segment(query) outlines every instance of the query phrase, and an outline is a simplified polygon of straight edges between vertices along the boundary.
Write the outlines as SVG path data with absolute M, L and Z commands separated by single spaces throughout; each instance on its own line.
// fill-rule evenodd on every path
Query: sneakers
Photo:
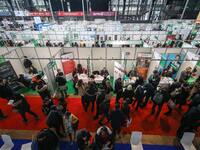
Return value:
M 132 122 L 132 118 L 129 118 L 131 119 L 127 121 L 127 127 L 129 127 Z

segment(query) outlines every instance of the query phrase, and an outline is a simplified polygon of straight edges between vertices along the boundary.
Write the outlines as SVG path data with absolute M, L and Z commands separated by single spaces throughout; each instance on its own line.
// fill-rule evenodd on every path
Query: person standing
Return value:
M 99 124 L 102 125 L 103 125 L 103 122 L 106 116 L 108 122 L 110 119 L 109 118 L 110 104 L 110 98 L 109 100 L 106 96 L 104 100 L 100 105 L 100 109 L 101 119 L 100 117 Z
M 116 99 L 116 103 L 119 103 L 120 98 L 122 97 L 123 91 L 122 79 L 120 78 L 118 78 L 115 82 L 115 87 Z
M 83 80 L 78 80 L 78 81 L 75 87 L 78 89 L 78 95 L 81 96 L 81 100 L 83 108 L 87 107 L 85 105 L 85 99 L 84 98 L 86 86 L 83 82 Z
M 136 109 L 135 110 L 137 111 L 139 107 L 142 107 L 142 103 L 144 98 L 144 87 L 142 85 L 138 85 L 135 90 L 134 92 L 135 94 L 135 99 L 136 99 L 134 103 L 133 102 L 133 106 L 137 101 Z
M 170 98 L 170 96 L 167 90 L 168 89 L 163 89 L 165 88 L 161 89 L 160 89 L 157 91 L 156 92 L 153 98 L 153 104 L 151 114 L 153 115 L 155 112 L 156 106 L 158 106 L 158 111 L 157 109 L 156 117 L 158 117 L 162 109 L 164 102 L 169 100 Z
M 46 98 L 51 99 L 51 95 L 48 89 L 48 87 L 46 83 L 42 80 L 41 80 L 37 83 L 36 88 L 36 90 L 39 94 L 41 97 L 44 102 Z
M 145 99 L 143 105 L 142 103 L 142 107 L 145 107 L 148 103 L 149 99 L 151 99 L 152 101 L 153 97 L 153 96 L 155 92 L 155 90 L 152 84 L 150 83 L 145 83 L 143 87 L 144 87 L 145 92 L 144 93 Z
M 122 111 L 120 110 L 120 106 L 117 102 L 115 105 L 115 110 L 113 110 L 110 114 L 110 119 L 111 125 L 113 132 L 114 137 L 116 137 L 118 134 L 120 138 L 120 133 L 121 129 L 124 119 L 124 115 Z
M 104 87 L 100 87 L 98 91 L 96 103 L 96 115 L 94 117 L 95 120 L 98 119 L 99 116 L 101 112 L 100 107 L 102 103 L 105 99 L 105 94 L 106 96 L 105 89 L 102 88 Z
M 94 112 L 94 106 L 96 98 L 97 92 L 98 91 L 96 86 L 94 82 L 89 82 L 88 84 L 88 88 L 86 88 L 85 95 L 84 100 L 85 98 L 86 105 L 85 109 L 86 113 L 90 104 L 91 102 L 92 104 L 91 112 Z
M 58 75 L 56 76 L 56 80 L 55 78 L 58 88 L 58 89 L 60 92 L 62 97 L 66 97 L 67 95 L 67 86 L 66 85 L 67 81 L 65 77 L 63 72 L 58 72 Z
M 65 131 L 69 137 L 71 144 L 73 144 L 72 141 L 73 139 L 72 136 L 74 132 L 74 140 L 76 137 L 76 132 L 78 128 L 79 120 L 77 117 L 70 112 L 66 112 L 63 118 L 65 129 Z
M 148 77 L 148 82 L 151 83 L 154 88 L 154 90 L 156 90 L 158 85 L 160 81 L 160 76 L 158 71 L 156 70 L 154 70 L 152 75 L 150 75 L 149 79 Z
M 30 106 L 25 98 L 22 94 L 18 94 L 18 93 L 14 95 L 14 101 L 13 105 L 14 109 L 16 109 L 19 114 L 20 114 L 23 119 L 24 124 L 25 123 L 29 122 L 28 121 L 26 117 L 26 113 L 28 113 L 34 117 L 36 121 L 40 119 L 39 118 L 37 114 L 32 111 L 31 112 Z
M 179 82 L 184 83 L 188 82 L 186 81 L 190 78 L 192 71 L 191 73 L 192 68 L 191 67 L 187 67 L 183 72 L 182 70 L 179 80 Z
M 134 92 L 133 87 L 130 83 L 126 88 L 123 93 L 123 98 L 124 100 L 128 100 L 130 104 L 131 103 L 133 102 Z
M 77 134 L 76 139 L 78 147 L 78 150 L 87 150 L 90 145 L 90 141 L 91 135 L 87 130 L 83 129 L 82 129 L 78 131 Z

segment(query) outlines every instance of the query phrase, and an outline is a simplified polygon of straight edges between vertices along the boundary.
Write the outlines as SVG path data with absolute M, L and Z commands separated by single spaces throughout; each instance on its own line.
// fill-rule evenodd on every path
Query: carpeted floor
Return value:
M 158 145 L 143 145 L 144 150 L 182 150 L 179 147 Z M 60 150 L 77 150 L 77 145 L 75 143 L 72 145 L 71 145 L 67 142 L 60 142 Z M 27 143 L 32 142 L 29 140 L 13 140 L 14 145 L 15 145 L 13 149 L 14 150 L 21 150 L 21 145 Z M 131 150 L 130 144 L 115 144 L 115 150 Z M 3 142 L 0 138 L 0 148 L 3 144 Z
M 158 135 L 174 136 L 176 135 L 176 131 L 179 125 L 180 120 L 183 113 L 183 112 L 179 112 L 175 110 L 173 112 L 172 116 L 165 116 L 163 113 L 167 111 L 167 107 L 165 104 L 162 111 L 159 117 L 157 118 L 154 116 L 150 115 L 152 105 L 153 104 L 149 103 L 146 108 L 141 109 L 137 111 L 136 111 L 132 107 L 131 114 L 133 121 L 131 125 L 127 128 L 123 128 L 122 132 L 125 134 L 126 133 L 131 133 L 131 131 L 142 131 L 144 135 L 145 134 Z M 5 129 L 28 130 L 39 130 L 45 127 L 46 127 L 45 122 L 45 117 L 42 112 L 41 109 L 41 100 L 39 96 L 28 96 L 27 98 L 29 103 L 30 103 L 32 110 L 37 113 L 40 117 L 40 121 L 36 122 L 33 117 L 28 114 L 27 115 L 29 122 L 28 124 L 24 124 L 19 114 L 15 112 L 12 112 L 11 106 L 8 106 L 6 100 L 0 99 L 0 107 L 7 116 L 8 114 L 8 118 L 4 120 L 0 121 L 0 129 Z M 84 111 L 81 104 L 80 98 L 68 98 L 67 101 L 68 105 L 68 109 L 79 118 L 80 121 L 79 128 L 85 128 L 89 130 L 90 131 L 95 132 L 98 127 L 98 121 L 94 121 L 92 117 L 96 114 L 95 113 L 91 113 L 91 105 L 88 112 L 84 112 Z M 111 102 L 111 106 L 113 109 L 115 101 L 113 99 Z M 184 111 L 186 110 L 186 107 L 184 107 Z

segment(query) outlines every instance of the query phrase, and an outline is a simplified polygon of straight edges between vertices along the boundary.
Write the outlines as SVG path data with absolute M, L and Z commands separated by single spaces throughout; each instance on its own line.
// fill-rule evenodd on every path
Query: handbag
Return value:
M 174 101 L 170 99 L 167 104 L 169 108 L 174 109 L 175 109 L 176 105 Z

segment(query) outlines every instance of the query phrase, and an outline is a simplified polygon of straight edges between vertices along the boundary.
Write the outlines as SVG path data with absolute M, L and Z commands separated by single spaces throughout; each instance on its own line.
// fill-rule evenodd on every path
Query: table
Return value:
M 87 83 L 92 80 L 87 76 L 89 75 L 85 74 L 78 74 L 77 77 L 78 75 L 78 80 L 83 80 L 84 83 Z M 104 77 L 100 75 L 94 75 L 95 77 L 94 81 L 98 84 L 102 83 L 102 82 L 104 79 Z
M 124 80 L 124 86 L 126 86 L 130 84 L 134 84 L 138 78 L 139 77 L 132 77 Z

